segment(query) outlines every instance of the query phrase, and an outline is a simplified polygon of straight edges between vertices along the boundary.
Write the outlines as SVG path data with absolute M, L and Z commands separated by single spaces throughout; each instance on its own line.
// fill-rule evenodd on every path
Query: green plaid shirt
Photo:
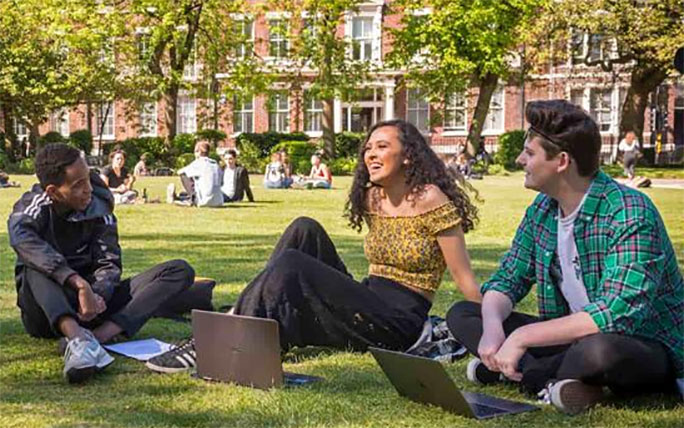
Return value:
M 642 193 L 619 184 L 599 170 L 593 181 L 574 225 L 574 236 L 580 260 L 581 271 L 589 302 L 583 309 L 590 314 L 601 332 L 640 336 L 658 341 L 667 347 L 679 377 L 684 374 L 684 284 L 671 243 L 659 213 L 649 198 Z M 558 287 L 560 267 L 556 253 L 558 202 L 541 193 L 527 210 L 514 238 L 511 248 L 502 259 L 500 267 L 482 287 L 482 294 L 492 289 L 504 293 L 516 304 L 527 295 L 533 284 L 537 284 L 538 311 L 541 319 L 552 319 L 570 314 L 568 305 Z

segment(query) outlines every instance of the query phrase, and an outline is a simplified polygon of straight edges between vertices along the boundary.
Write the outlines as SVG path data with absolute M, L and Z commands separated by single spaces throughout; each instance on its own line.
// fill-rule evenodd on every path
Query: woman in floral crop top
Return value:
M 404 351 L 418 339 L 444 272 L 447 268 L 467 300 L 480 301 L 479 288 L 471 268 L 463 234 L 472 228 L 478 213 L 465 192 L 463 179 L 447 171 L 415 126 L 403 120 L 380 122 L 373 126 L 360 149 L 357 168 L 345 211 L 351 225 L 360 232 L 365 221 L 369 229 L 364 248 L 370 263 L 368 277 L 359 282 L 350 275 L 325 230 L 315 220 L 303 217 L 295 220 L 286 230 L 276 246 L 265 268 L 242 292 L 233 310 L 235 314 L 275 319 L 279 322 L 280 342 L 283 348 L 309 345 L 361 350 L 374 346 Z M 187 369 L 178 361 L 190 361 L 189 343 L 148 361 L 148 367 L 163 373 Z

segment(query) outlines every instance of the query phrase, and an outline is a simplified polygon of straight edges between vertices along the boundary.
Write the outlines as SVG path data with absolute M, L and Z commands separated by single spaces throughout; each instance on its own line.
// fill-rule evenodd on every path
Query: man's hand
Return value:
M 478 354 L 481 360 L 490 371 L 501 371 L 494 357 L 497 353 L 506 339 L 502 326 L 501 325 L 483 329 L 484 331 L 478 346 Z
M 509 379 L 516 381 L 520 381 L 522 378 L 522 374 L 518 370 L 519 361 L 527 349 L 518 339 L 518 335 L 512 333 L 505 341 L 493 358 L 500 371 Z
M 90 283 L 80 276 L 76 274 L 69 277 L 67 281 L 69 285 L 77 291 L 79 304 L 78 317 L 83 321 L 89 321 L 95 318 L 99 314 L 106 310 L 106 304 L 103 298 L 97 294 L 93 292 Z

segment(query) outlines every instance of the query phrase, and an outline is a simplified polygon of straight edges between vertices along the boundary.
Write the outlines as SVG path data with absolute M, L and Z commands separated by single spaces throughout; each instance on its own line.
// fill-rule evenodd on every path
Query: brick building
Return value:
M 359 87 L 355 101 L 334 100 L 334 132 L 363 132 L 376 121 L 394 118 L 404 118 L 416 124 L 429 138 L 435 150 L 444 153 L 453 153 L 465 140 L 475 106 L 477 87 L 437 105 L 430 105 L 418 89 L 407 89 L 401 85 L 402 73 L 382 67 L 385 56 L 391 48 L 387 30 L 399 24 L 400 16 L 388 14 L 383 0 L 369 0 L 362 5 L 357 13 L 349 13 L 343 26 L 338 30 L 354 41 L 356 46 L 350 53 L 355 59 L 372 61 L 382 69 Z M 578 34 L 572 39 L 570 60 L 564 64 L 550 65 L 544 74 L 529 76 L 523 85 L 518 82 L 501 82 L 493 96 L 483 132 L 488 150 L 495 151 L 498 136 L 507 131 L 525 127 L 522 114 L 524 103 L 537 99 L 565 98 L 584 107 L 598 121 L 604 141 L 604 154 L 608 159 L 617 144 L 620 107 L 629 83 L 629 74 L 622 72 L 604 73 L 575 62 L 581 57 L 611 54 L 592 47 L 590 35 Z M 314 138 L 321 136 L 322 103 L 307 97 L 305 84 L 300 92 L 280 91 L 274 95 L 258 95 L 246 100 L 225 100 L 219 104 L 219 128 L 230 136 L 228 146 L 240 132 L 285 132 L 302 131 Z M 95 106 L 92 116 L 95 139 L 99 139 L 99 118 L 106 116 L 102 134 L 102 141 L 111 142 L 141 136 L 159 136 L 164 135 L 163 102 L 149 104 L 132 113 L 125 100 L 118 100 L 110 104 Z M 663 140 L 661 161 L 669 161 L 675 151 L 684 149 L 684 78 L 673 76 L 660 87 L 658 96 L 652 96 L 660 103 L 658 120 Z M 280 32 L 270 30 L 286 17 L 285 12 L 270 11 L 259 15 L 242 17 L 242 28 L 248 39 L 243 56 L 250 47 L 268 61 L 276 61 L 287 67 L 287 48 L 289 41 Z M 190 133 L 211 126 L 206 113 L 214 107 L 187 94 L 180 97 L 178 103 L 178 133 Z M 81 106 L 67 111 L 55 112 L 49 121 L 41 126 L 40 132 L 56 131 L 66 135 L 76 130 L 87 128 L 85 108 Z M 648 107 L 645 116 L 644 144 L 648 147 L 656 137 L 654 123 L 656 108 Z M 15 122 L 15 133 L 22 139 L 28 131 L 20 122 Z M 192 80 L 198 69 L 193 65 L 186 69 L 185 77 Z M 667 123 L 662 124 L 662 112 L 667 112 Z

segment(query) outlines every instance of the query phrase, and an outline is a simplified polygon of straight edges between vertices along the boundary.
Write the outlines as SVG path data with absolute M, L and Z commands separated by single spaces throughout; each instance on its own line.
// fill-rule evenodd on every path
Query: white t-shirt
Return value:
M 619 150 L 623 152 L 629 152 L 638 151 L 639 145 L 637 140 L 633 140 L 632 144 L 631 145 L 624 139 L 622 140 L 621 140 L 618 146 Z
M 267 165 L 265 172 L 265 181 L 272 182 L 280 182 L 284 177 L 284 169 L 281 162 L 275 161 L 277 162 L 272 162 Z
M 558 213 L 557 248 L 562 274 L 560 289 L 570 308 L 573 313 L 580 311 L 589 301 L 583 280 L 577 247 L 574 238 L 574 223 L 586 198 L 586 194 L 576 209 L 566 217 L 562 217 L 562 213 L 559 206 Z
M 223 196 L 221 190 L 221 171 L 217 162 L 211 158 L 202 156 L 196 159 L 190 164 L 178 171 L 179 175 L 183 173 L 194 180 L 198 206 L 221 206 L 223 203 Z
M 237 168 L 231 168 L 227 166 L 224 170 L 223 177 L 223 184 L 221 188 L 222 192 L 226 197 L 231 198 L 235 195 L 235 181 Z

